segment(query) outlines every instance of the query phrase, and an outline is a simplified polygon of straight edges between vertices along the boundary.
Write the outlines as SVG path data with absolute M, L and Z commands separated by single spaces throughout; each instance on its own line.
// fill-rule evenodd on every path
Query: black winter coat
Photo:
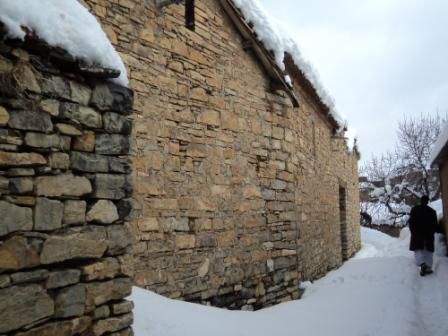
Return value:
M 426 205 L 417 205 L 412 208 L 409 221 L 409 225 L 411 233 L 410 248 L 411 251 L 420 250 L 425 250 L 429 251 L 434 252 L 434 235 L 436 231 L 438 222 L 436 212 L 430 207 Z

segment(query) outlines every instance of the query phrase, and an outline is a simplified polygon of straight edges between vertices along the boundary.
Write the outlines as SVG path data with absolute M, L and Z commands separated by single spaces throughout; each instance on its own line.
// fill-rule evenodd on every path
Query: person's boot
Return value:
M 427 270 L 428 266 L 424 263 L 423 262 L 420 266 L 420 274 L 422 277 L 426 275 L 427 274 Z
M 428 266 L 424 263 L 422 265 L 421 263 L 420 275 L 423 276 L 433 273 L 433 270 Z

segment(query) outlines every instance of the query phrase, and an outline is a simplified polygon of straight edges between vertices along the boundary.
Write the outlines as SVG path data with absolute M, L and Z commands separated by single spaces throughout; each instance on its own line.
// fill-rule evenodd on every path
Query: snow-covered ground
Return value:
M 313 283 L 307 283 L 305 293 L 301 300 L 286 303 L 255 312 L 229 311 L 193 304 L 171 300 L 135 287 L 131 297 L 135 304 L 135 316 L 134 329 L 137 336 L 199 336 L 203 335 L 224 336 L 304 335 L 321 336 L 448 336 L 448 258 L 441 256 L 435 256 L 435 273 L 421 278 L 413 261 L 413 254 L 408 251 L 409 231 L 404 229 L 399 239 L 392 238 L 377 231 L 362 228 L 363 248 L 355 257 L 344 264 L 341 268 L 330 273 L 325 277 Z M 438 243 L 438 254 L 442 254 L 445 247 Z

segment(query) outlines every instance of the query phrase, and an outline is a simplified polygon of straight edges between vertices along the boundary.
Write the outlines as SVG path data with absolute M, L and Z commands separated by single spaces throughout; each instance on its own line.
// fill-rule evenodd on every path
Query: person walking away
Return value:
M 420 275 L 424 276 L 432 273 L 434 245 L 434 237 L 437 227 L 437 214 L 432 208 L 428 206 L 429 199 L 426 195 L 421 197 L 420 204 L 412 208 L 409 221 L 409 225 L 411 234 L 410 245 L 410 250 L 414 252 L 416 264 L 420 267 Z

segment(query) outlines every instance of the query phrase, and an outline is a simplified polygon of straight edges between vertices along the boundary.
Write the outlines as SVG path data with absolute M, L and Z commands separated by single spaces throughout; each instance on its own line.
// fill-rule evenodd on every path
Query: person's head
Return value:
M 421 197 L 420 202 L 421 200 L 421 205 L 428 205 L 429 201 L 429 197 L 426 195 L 425 195 Z

